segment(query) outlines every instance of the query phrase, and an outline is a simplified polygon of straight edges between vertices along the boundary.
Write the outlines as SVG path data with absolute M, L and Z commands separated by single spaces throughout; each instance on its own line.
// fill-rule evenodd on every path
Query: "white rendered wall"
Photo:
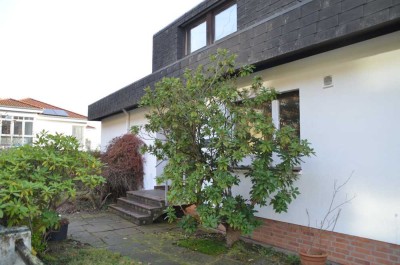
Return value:
M 91 126 L 95 127 L 91 129 L 87 129 L 88 122 L 87 120 L 73 119 L 51 116 L 37 115 L 34 121 L 33 128 L 33 134 L 35 135 L 39 133 L 44 130 L 52 134 L 58 133 L 68 135 L 72 135 L 73 126 L 79 126 L 83 128 L 83 139 L 82 146 L 83 150 L 87 150 L 87 148 L 93 150 L 100 147 L 100 138 L 101 130 L 98 124 L 96 129 L 96 122 L 91 122 Z M 91 143 L 91 146 L 86 146 L 86 139 L 89 139 Z
M 108 143 L 114 138 L 122 135 L 128 132 L 130 127 L 136 125 L 143 125 L 147 122 L 145 117 L 146 109 L 136 109 L 126 113 L 122 113 L 117 115 L 112 116 L 103 120 L 102 121 L 101 149 L 104 151 Z M 156 184 L 156 161 L 157 161 L 155 157 L 146 153 L 144 156 L 144 189 L 153 189 Z M 142 137 L 142 140 L 147 144 L 152 144 L 153 141 L 148 137 Z
M 55 118 L 49 117 L 51 118 L 41 116 L 37 116 L 36 120 L 34 121 L 33 130 L 34 135 L 41 132 L 43 130 L 44 130 L 52 134 L 59 133 L 61 133 L 67 135 L 72 135 L 72 126 L 81 126 L 85 128 L 87 124 L 86 120 L 81 121 L 77 120 L 68 120 L 64 119 L 62 120 Z
M 91 128 L 86 127 L 85 134 L 86 139 L 89 139 L 91 144 L 89 148 L 91 150 L 100 150 L 101 146 L 101 122 L 95 121 L 88 121 L 87 124 Z
M 127 116 L 123 113 L 115 115 L 114 115 L 110 117 L 106 118 L 101 121 L 101 151 L 105 151 L 110 141 L 114 138 L 122 135 L 128 132 L 126 123 Z
M 339 201 L 343 200 L 346 193 L 350 196 L 355 194 L 356 198 L 349 204 L 344 206 L 335 231 L 396 244 L 400 244 L 400 104 L 400 32 L 395 33 L 280 66 L 257 73 L 262 76 L 267 86 L 275 87 L 279 91 L 300 90 L 301 138 L 309 139 L 317 155 L 306 159 L 302 166 L 302 174 L 297 184 L 302 194 L 291 204 L 287 213 L 275 214 L 271 206 L 260 209 L 258 216 L 301 225 L 308 225 L 306 209 L 310 212 L 312 224 L 322 219 L 329 205 L 335 178 L 340 184 L 352 174 L 351 180 L 345 187 Z M 241 182 L 240 193 L 248 197 L 250 184 L 247 179 Z M 323 77 L 329 75 L 333 76 L 333 87 L 323 88 Z
M 35 138 L 36 134 L 40 133 L 42 131 L 46 131 L 52 134 L 58 133 L 68 135 L 72 135 L 73 126 L 81 126 L 83 129 L 83 144 L 85 144 L 85 139 L 89 139 L 91 142 L 91 149 L 95 149 L 100 147 L 101 123 L 92 121 L 88 122 L 87 120 L 68 118 L 57 116 L 40 115 L 41 110 L 33 110 L 15 107 L 0 107 L 0 115 L 18 116 L 29 117 L 33 118 L 33 137 Z M 95 128 L 87 129 L 87 125 L 94 127 Z M 88 148 L 85 145 L 84 149 Z
M 148 154 L 150 153 L 145 153 L 144 156 L 145 161 L 144 164 L 144 189 L 153 189 L 156 184 L 156 174 L 157 170 L 156 168 L 157 164 L 157 160 L 155 156 Z M 147 114 L 147 109 L 141 108 L 143 109 L 137 109 L 130 112 L 130 125 L 133 126 L 145 125 L 147 123 L 147 119 L 145 117 L 146 112 Z M 147 146 L 153 144 L 153 135 L 147 135 L 142 132 L 140 134 L 142 139 Z

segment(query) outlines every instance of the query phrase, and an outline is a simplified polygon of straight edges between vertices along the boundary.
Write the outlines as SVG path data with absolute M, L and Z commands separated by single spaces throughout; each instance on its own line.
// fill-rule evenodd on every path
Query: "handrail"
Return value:
M 30 249 L 25 245 L 23 240 L 22 239 L 18 239 L 15 243 L 15 250 L 19 255 L 24 262 L 28 265 L 44 265 L 44 263 L 42 261 L 32 254 Z

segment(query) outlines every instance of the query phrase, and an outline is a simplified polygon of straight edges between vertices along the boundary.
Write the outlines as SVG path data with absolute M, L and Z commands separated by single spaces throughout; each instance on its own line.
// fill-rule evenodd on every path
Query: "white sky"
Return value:
M 12 98 L 17 99 L 29 97 L 85 115 L 88 105 L 151 73 L 152 61 L 152 35 L 157 32 L 202 1 L 202 0 L 87 0 L 0 0 L 0 98 Z

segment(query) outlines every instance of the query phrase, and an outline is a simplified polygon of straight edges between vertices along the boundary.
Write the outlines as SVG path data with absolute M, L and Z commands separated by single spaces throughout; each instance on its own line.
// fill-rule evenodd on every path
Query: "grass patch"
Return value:
M 215 256 L 219 255 L 223 255 L 231 259 L 239 261 L 246 264 L 250 264 L 257 263 L 257 261 L 261 261 L 265 264 L 284 265 L 299 265 L 300 263 L 299 257 L 295 255 L 290 255 L 277 251 L 270 247 L 266 247 L 241 241 L 236 242 L 230 249 L 225 246 L 225 241 L 224 236 L 218 233 L 209 232 L 200 230 L 196 234 L 189 238 L 179 240 L 176 245 L 206 254 Z
M 196 251 L 209 255 L 211 255 L 216 256 L 221 254 L 226 253 L 227 249 L 223 242 L 215 240 L 216 239 L 200 238 L 186 238 L 188 239 L 184 239 L 177 242 L 177 245 L 183 247 Z
M 41 257 L 40 257 L 45 264 L 52 265 L 120 265 L 133 265 L 135 264 L 132 260 L 127 257 L 124 257 L 117 253 L 112 252 L 104 249 L 97 249 L 73 240 L 68 240 L 60 242 L 53 242 L 49 245 L 49 249 L 47 253 Z

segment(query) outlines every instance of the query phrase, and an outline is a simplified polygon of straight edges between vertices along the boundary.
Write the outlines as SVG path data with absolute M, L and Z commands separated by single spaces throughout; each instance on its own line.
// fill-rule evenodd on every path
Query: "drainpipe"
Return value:
M 124 109 L 122 109 L 122 110 L 126 116 L 126 128 L 127 132 L 130 132 L 130 126 L 131 128 L 130 123 L 130 113 L 128 112 Z

